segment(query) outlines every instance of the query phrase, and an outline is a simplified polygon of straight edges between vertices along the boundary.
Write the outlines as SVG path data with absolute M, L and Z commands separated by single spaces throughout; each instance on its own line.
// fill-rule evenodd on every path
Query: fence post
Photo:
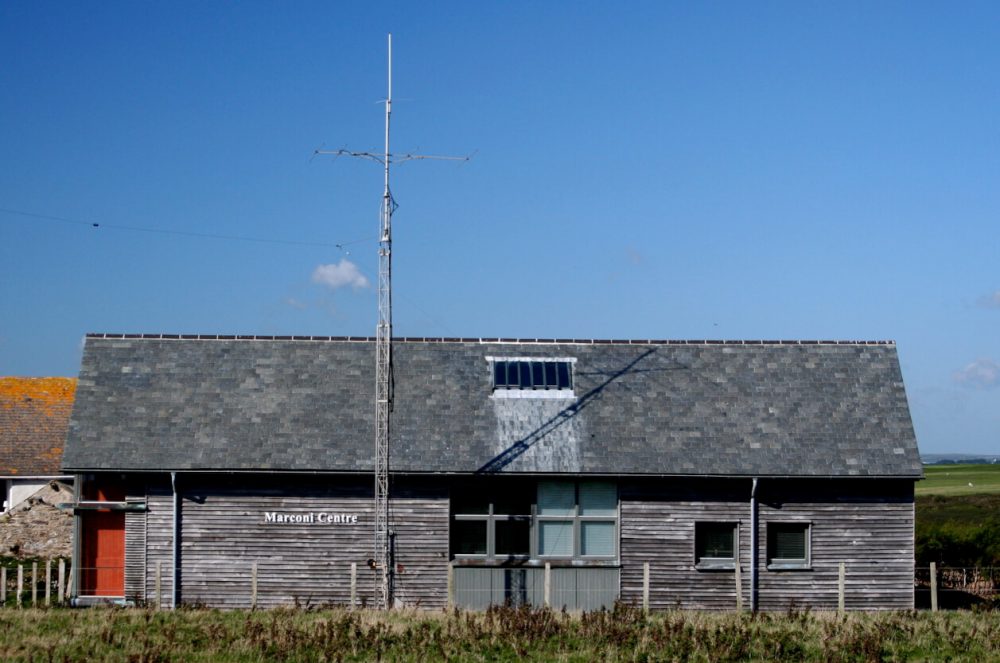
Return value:
M 17 585 L 16 604 L 19 609 L 22 605 L 22 598 L 24 575 L 24 570 L 23 565 L 18 565 L 17 581 Z
M 251 575 L 251 609 L 255 610 L 257 605 L 258 583 L 258 565 L 256 561 L 252 562 Z
M 642 607 L 644 612 L 649 612 L 650 586 L 650 565 L 648 561 L 643 563 L 643 575 L 642 598 Z
M 155 574 L 155 609 L 159 611 L 162 607 L 162 560 L 157 560 Z
M 66 578 L 65 585 L 64 594 L 67 599 L 69 599 L 71 595 L 71 589 L 73 588 L 73 584 L 72 563 L 70 563 L 69 571 Z M 78 588 L 76 592 L 79 592 Z
M 931 608 L 933 612 L 938 612 L 938 598 L 937 575 L 936 563 L 932 561 L 930 564 L 930 579 L 931 601 Z
M 45 574 L 45 604 L 47 607 L 51 605 L 51 588 L 52 570 L 51 559 L 46 559 Z
M 550 562 L 546 562 L 544 567 L 543 586 L 543 598 L 545 607 L 551 607 L 551 567 Z
M 737 612 L 742 612 L 743 608 L 741 567 L 738 560 L 734 568 L 735 573 L 736 595 L 736 606 Z
M 7 601 L 7 568 L 3 567 L 0 571 L 0 605 L 6 605 Z
M 349 605 L 352 610 L 356 608 L 357 588 L 357 562 L 351 562 L 350 567 L 350 601 Z
M 37 589 L 38 575 L 38 562 L 36 560 L 32 562 L 31 591 L 31 595 L 32 607 L 37 607 L 37 599 L 38 593 Z
M 454 597 L 454 566 L 449 563 L 447 570 L 447 607 L 450 611 L 454 606 L 455 602 Z
M 65 594 L 64 587 L 66 572 L 65 560 L 60 557 L 58 567 L 58 577 L 57 598 L 59 603 L 62 604 L 65 598 Z
M 845 611 L 845 581 L 846 571 L 845 562 L 839 562 L 838 587 L 838 613 L 842 615 Z

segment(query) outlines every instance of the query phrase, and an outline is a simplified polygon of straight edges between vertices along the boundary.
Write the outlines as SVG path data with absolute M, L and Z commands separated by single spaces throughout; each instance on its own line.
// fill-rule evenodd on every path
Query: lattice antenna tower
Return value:
M 393 569 L 389 522 L 389 456 L 390 420 L 393 407 L 392 370 L 391 226 L 392 216 L 397 207 L 390 188 L 390 165 L 412 160 L 437 160 L 468 161 L 470 156 L 445 156 L 410 154 L 393 154 L 390 150 L 390 122 L 392 102 L 392 39 L 388 34 L 388 91 L 385 103 L 385 140 L 383 153 L 359 152 L 344 149 L 334 150 L 316 150 L 316 154 L 357 157 L 372 160 L 382 165 L 384 170 L 384 190 L 380 209 L 378 295 L 378 319 L 376 333 L 375 445 L 374 477 L 375 481 L 374 564 L 376 575 L 374 603 L 377 609 L 391 608 L 393 597 Z

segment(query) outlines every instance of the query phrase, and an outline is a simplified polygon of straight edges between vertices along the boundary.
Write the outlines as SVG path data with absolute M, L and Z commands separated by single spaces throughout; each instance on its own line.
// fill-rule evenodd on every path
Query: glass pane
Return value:
M 456 515 L 467 515 L 489 514 L 489 498 L 481 492 L 473 492 L 468 486 L 464 486 L 457 489 L 452 495 L 451 501 L 452 505 L 452 513 Z
M 506 362 L 498 361 L 494 363 L 494 388 L 505 388 L 507 384 L 507 377 Z
M 487 524 L 486 520 L 476 521 L 453 520 L 451 529 L 452 547 L 452 554 L 466 554 L 485 555 L 487 551 Z
M 569 364 L 568 362 L 560 362 L 557 364 L 558 378 L 558 385 L 560 389 L 567 389 L 571 388 Z
M 808 525 L 802 524 L 769 524 L 768 528 L 769 540 L 769 557 L 774 560 L 806 560 L 806 541 Z
M 614 556 L 615 544 L 615 522 L 581 522 L 581 555 Z
M 520 385 L 520 389 L 531 389 L 531 377 L 530 364 L 527 362 L 518 362 L 519 369 Z
M 575 483 L 567 481 L 541 481 L 538 485 L 538 515 L 545 515 L 569 516 L 574 515 L 575 497 Z
M 557 370 L 556 366 L 557 366 L 556 362 L 548 362 L 544 363 L 546 387 L 552 389 L 557 387 L 557 378 L 556 374 Z
M 495 498 L 493 513 L 500 515 L 522 515 L 527 516 L 531 514 L 531 496 L 521 490 L 514 488 L 509 488 L 510 493 Z
M 696 556 L 699 562 L 702 558 L 723 559 L 735 559 L 735 525 L 727 523 L 696 523 Z
M 538 529 L 539 544 L 539 555 L 573 556 L 573 528 L 572 521 L 540 521 Z
M 580 510 L 581 515 L 617 516 L 617 493 L 616 484 L 612 482 L 588 482 L 580 482 L 579 488 Z
M 500 556 L 526 556 L 530 554 L 530 520 L 525 519 L 521 520 L 495 520 L 495 555 Z
M 536 388 L 544 388 L 545 383 L 544 376 L 544 362 L 532 362 L 533 384 Z

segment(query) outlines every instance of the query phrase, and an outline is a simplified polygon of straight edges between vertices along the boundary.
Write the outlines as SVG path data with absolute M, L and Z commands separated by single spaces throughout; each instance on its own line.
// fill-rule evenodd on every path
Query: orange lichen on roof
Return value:
M 45 377 L 41 378 L 21 377 L 0 377 L 0 476 L 51 476 L 60 474 L 60 463 L 77 384 L 76 378 Z

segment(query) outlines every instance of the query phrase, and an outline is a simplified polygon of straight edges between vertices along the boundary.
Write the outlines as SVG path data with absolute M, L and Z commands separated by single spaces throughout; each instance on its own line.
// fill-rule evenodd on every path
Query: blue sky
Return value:
M 995 3 L 396 3 L 5 2 L 0 11 L 0 375 L 75 375 L 86 331 L 272 334 L 372 335 L 376 316 L 374 281 L 381 174 L 376 163 L 311 156 L 315 148 L 378 150 L 382 139 L 386 32 L 394 41 L 393 150 L 476 156 L 469 163 L 410 162 L 394 171 L 394 318 L 396 335 L 557 337 L 896 340 L 922 451 L 1000 454 L 1000 47 L 1000 6 Z

